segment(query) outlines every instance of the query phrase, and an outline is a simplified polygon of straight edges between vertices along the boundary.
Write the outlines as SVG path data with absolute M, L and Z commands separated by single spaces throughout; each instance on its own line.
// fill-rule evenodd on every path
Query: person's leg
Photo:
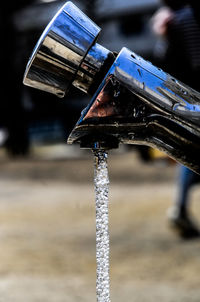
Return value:
M 199 236 L 199 232 L 198 228 L 195 224 L 191 219 L 189 211 L 189 198 L 190 190 L 193 184 L 196 183 L 199 176 L 195 173 L 184 166 L 179 166 L 178 173 L 177 191 L 177 195 L 174 204 L 170 209 L 168 213 L 168 217 L 170 221 L 171 226 L 176 230 L 177 230 L 182 237 L 186 238 L 190 238 Z
M 195 173 L 187 168 L 187 167 L 181 165 L 179 168 L 178 183 L 177 194 L 174 207 L 175 206 L 178 209 L 179 213 L 180 216 L 184 217 L 188 215 L 188 206 L 190 189 L 194 181 L 194 179 Z

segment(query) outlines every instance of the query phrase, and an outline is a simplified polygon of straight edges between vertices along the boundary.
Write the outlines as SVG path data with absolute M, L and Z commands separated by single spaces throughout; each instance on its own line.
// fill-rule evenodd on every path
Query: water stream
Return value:
M 108 201 L 109 183 L 107 163 L 107 153 L 102 150 L 98 151 L 94 151 L 94 161 L 95 159 L 94 168 L 94 181 L 95 189 L 96 211 L 96 253 L 97 273 L 96 286 L 97 302 L 110 302 L 110 288 L 109 265 L 109 228 L 108 223 L 109 219 L 108 214 Z

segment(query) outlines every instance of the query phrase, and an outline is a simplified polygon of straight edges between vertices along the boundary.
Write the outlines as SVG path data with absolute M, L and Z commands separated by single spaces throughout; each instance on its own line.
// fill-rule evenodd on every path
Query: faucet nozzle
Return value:
M 25 71 L 24 84 L 53 93 L 60 97 L 64 96 L 69 87 L 73 85 L 88 94 L 93 94 L 91 102 L 83 112 L 68 139 L 68 143 L 78 142 L 83 148 L 99 149 L 118 148 L 118 143 L 131 144 L 142 144 L 157 148 L 183 163 L 200 174 L 200 93 L 187 86 L 126 48 L 123 48 L 117 56 L 96 42 L 100 31 L 99 27 L 95 24 L 72 3 L 68 1 L 59 11 L 46 28 L 35 48 Z

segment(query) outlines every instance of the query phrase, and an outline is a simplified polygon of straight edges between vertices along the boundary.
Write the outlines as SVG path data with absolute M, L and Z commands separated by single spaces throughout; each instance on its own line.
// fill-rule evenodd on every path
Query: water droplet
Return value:
M 177 80 L 175 78 L 171 78 L 171 80 L 176 83 L 177 83 Z
M 120 95 L 120 91 L 119 90 L 115 90 L 114 92 L 114 96 L 115 98 L 119 96 Z
M 138 68 L 137 70 L 140 76 L 141 78 L 142 76 L 142 74 L 140 69 Z

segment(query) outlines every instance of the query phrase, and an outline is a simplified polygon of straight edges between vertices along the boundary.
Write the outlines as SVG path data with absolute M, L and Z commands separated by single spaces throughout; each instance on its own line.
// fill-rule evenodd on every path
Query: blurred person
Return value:
M 172 207 L 168 211 L 168 215 L 169 221 L 172 227 L 179 232 L 180 236 L 184 238 L 192 238 L 200 236 L 200 232 L 195 222 L 191 218 L 191 214 L 189 214 L 189 207 L 190 195 L 192 187 L 196 184 L 200 182 L 200 175 L 197 174 L 183 165 L 178 165 L 178 172 L 177 191 L 176 198 Z
M 193 88 L 200 91 L 199 83 L 200 73 L 200 5 L 197 1 L 189 0 L 163 0 L 163 5 L 155 14 L 152 19 L 152 29 L 159 39 L 156 45 L 154 55 L 155 63 L 165 70 Z M 178 193 L 173 205 L 168 212 L 168 217 L 171 225 L 179 234 L 182 238 L 190 238 L 199 237 L 200 232 L 197 226 L 191 217 L 191 213 L 189 213 L 189 193 L 193 184 L 200 182 L 200 176 L 183 166 L 179 166 L 178 181 L 177 185 L 178 189 Z

